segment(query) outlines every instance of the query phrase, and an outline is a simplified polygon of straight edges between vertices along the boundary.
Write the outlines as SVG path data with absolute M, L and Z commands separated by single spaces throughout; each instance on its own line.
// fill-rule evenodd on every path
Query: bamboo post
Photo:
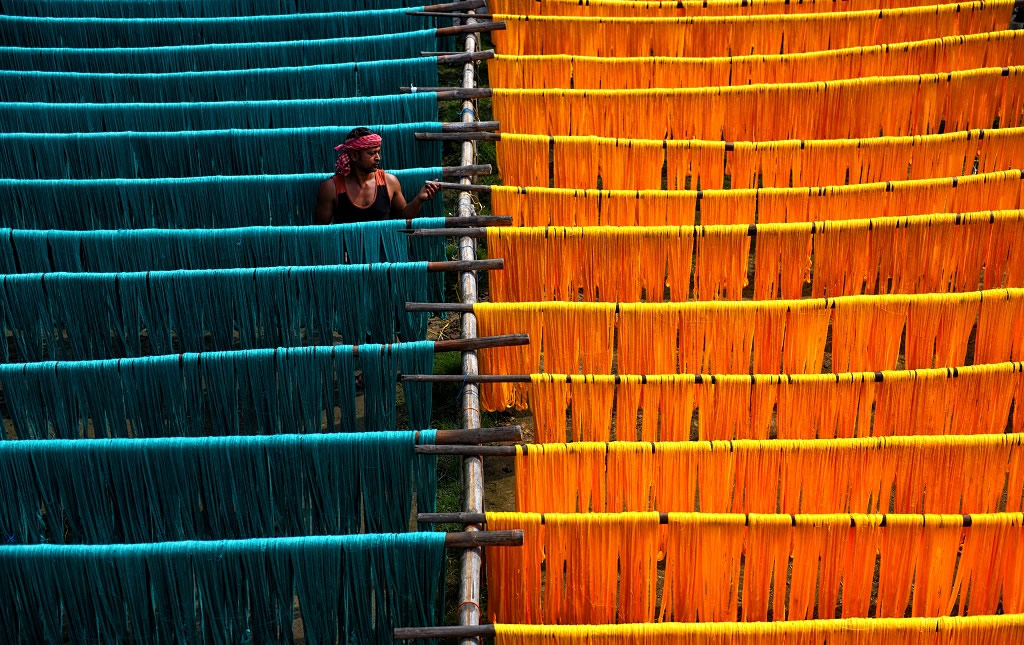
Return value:
M 466 11 L 484 7 L 486 6 L 486 0 L 463 0 L 454 2 L 429 5 L 423 7 L 423 11 Z
M 439 100 L 467 100 L 485 98 L 490 98 L 493 91 L 489 88 L 453 88 L 431 87 L 414 87 L 410 86 L 400 88 L 400 93 L 437 92 Z
M 501 124 L 497 121 L 477 121 L 469 123 L 451 122 L 442 124 L 442 133 L 471 132 L 492 131 L 498 129 Z
M 461 626 L 477 626 L 481 621 L 483 550 L 478 545 L 463 551 L 460 563 L 459 603 L 456 618 Z M 484 512 L 484 473 L 481 455 L 465 454 L 463 460 L 463 510 L 467 512 Z M 463 303 L 470 305 L 470 312 L 461 316 L 462 338 L 473 339 L 478 336 L 477 320 L 471 309 L 479 294 L 476 273 L 467 270 L 458 277 Z M 479 50 L 479 32 L 506 28 L 504 23 L 481 23 L 471 18 L 465 21 L 465 25 L 436 30 L 437 36 L 466 33 L 464 52 L 470 56 Z M 461 390 L 464 427 L 471 429 L 481 428 L 479 385 L 467 383 Z M 473 202 L 472 193 L 464 188 L 472 183 L 467 176 L 460 181 L 456 213 L 458 218 L 473 218 L 477 216 Z M 461 261 L 475 261 L 477 256 L 475 239 L 463 236 L 458 238 L 458 254 Z M 462 374 L 472 377 L 480 372 L 476 351 L 465 351 L 462 356 Z M 462 84 L 464 91 L 472 92 L 476 85 L 475 66 L 473 60 L 464 62 Z M 475 104 L 466 96 L 461 109 L 461 122 L 468 124 L 478 122 Z M 472 165 L 476 159 L 476 145 L 471 141 L 462 141 L 461 164 Z M 470 524 L 466 526 L 467 532 L 481 532 L 482 526 Z M 471 638 L 460 641 L 465 645 L 479 644 L 479 639 Z
M 459 141 L 463 142 L 482 141 L 490 141 L 495 142 L 501 140 L 501 133 L 483 131 L 467 132 L 443 132 L 438 133 L 422 133 L 418 132 L 413 134 L 416 140 L 427 141 L 435 140 L 444 141 Z
M 477 165 L 461 166 L 443 167 L 443 176 L 448 177 L 468 177 L 491 174 L 494 168 L 489 164 L 479 164 Z
M 434 351 L 475 351 L 475 350 L 495 347 L 528 345 L 530 341 L 529 334 L 510 334 L 464 339 L 443 340 L 434 342 Z
M 400 229 L 398 232 L 407 234 L 412 237 L 445 237 L 455 234 L 447 230 L 443 228 L 439 229 Z M 467 227 L 459 230 L 458 235 L 465 237 L 476 239 L 481 239 L 486 237 L 487 227 Z
M 469 639 L 473 642 L 479 642 L 479 639 L 494 638 L 496 634 L 494 625 L 489 624 L 467 626 L 449 626 L 405 628 L 394 628 L 393 635 L 396 640 L 428 639 L 441 638 L 450 639 L 454 638 L 465 639 Z
M 401 376 L 401 381 L 406 382 L 459 383 L 530 383 L 531 379 L 529 375 L 524 374 L 520 375 L 475 375 L 471 376 L 461 375 L 408 374 Z M 618 377 L 616 379 L 618 383 Z
M 433 182 L 440 185 L 441 188 L 459 190 L 465 192 L 480 192 L 489 193 L 491 190 L 491 186 L 487 185 L 475 185 L 468 183 Z
M 411 220 L 407 220 L 409 228 L 405 229 L 399 229 L 400 232 L 411 233 L 422 230 L 450 230 L 455 229 L 460 231 L 467 230 L 471 230 L 475 227 L 484 226 L 505 226 L 513 224 L 511 216 L 475 216 L 453 217 L 446 218 L 443 226 L 436 229 L 414 229 L 411 225 Z
M 467 457 L 464 461 L 481 461 L 479 457 L 488 456 L 515 456 L 517 447 L 506 445 L 491 446 L 487 445 L 470 445 L 420 445 L 414 446 L 414 452 L 418 454 L 441 455 L 457 455 Z
M 420 51 L 421 56 L 431 56 L 436 57 L 439 65 L 444 64 L 444 65 L 463 64 L 469 62 L 474 62 L 493 59 L 495 56 L 495 50 L 485 50 L 480 52 L 454 54 L 443 52 L 434 52 Z

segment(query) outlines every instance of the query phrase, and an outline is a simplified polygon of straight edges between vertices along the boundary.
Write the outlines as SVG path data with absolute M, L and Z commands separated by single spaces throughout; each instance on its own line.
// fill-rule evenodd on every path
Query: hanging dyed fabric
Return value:
M 858 512 L 879 513 L 963 513 L 1018 512 L 1024 510 L 1024 438 L 1018 434 L 892 437 L 854 439 L 694 441 L 671 443 L 585 443 L 532 445 L 516 450 L 515 507 L 522 512 L 608 512 L 657 510 L 661 512 L 796 513 Z M 923 463 L 942 465 L 934 468 L 915 467 Z
M 107 47 L 174 46 L 186 43 L 217 43 L 256 42 L 361 36 L 368 34 L 398 33 L 432 26 L 429 17 L 410 15 L 407 8 L 373 9 L 363 11 L 327 11 L 319 13 L 288 13 L 254 16 L 242 15 L 205 17 L 155 18 L 80 18 L 13 16 L 0 16 L 0 40 L 11 45 L 30 47 L 50 46 L 55 43 L 72 47 Z
M 80 230 L 146 228 L 201 228 L 205 229 L 253 226 L 307 225 L 311 220 L 318 188 L 329 176 L 321 173 L 302 174 L 211 176 L 175 178 L 126 179 L 63 179 L 25 180 L 0 179 L 0 199 L 11 206 L 0 214 L 0 221 L 6 226 L 27 229 L 61 229 Z M 442 167 L 389 170 L 400 182 L 404 195 L 415 195 L 425 182 L 442 176 Z M 435 199 L 423 205 L 420 214 L 425 217 L 443 217 L 443 200 Z M 410 247 L 432 247 L 436 244 L 425 239 L 410 240 Z M 39 219 L 38 212 L 61 212 L 60 219 Z M 377 223 L 378 226 L 392 226 L 404 220 Z M 63 206 L 73 201 L 76 209 L 67 209 Z M 431 260 L 445 259 L 440 255 L 430 255 Z M 237 205 L 245 203 L 248 207 L 239 210 Z
M 425 300 L 429 284 L 425 262 L 406 263 L 127 273 L 57 273 L 5 275 L 0 286 L 0 312 L 5 333 L 0 345 L 4 361 L 72 360 L 153 354 L 168 354 L 184 350 L 220 350 L 331 344 L 337 332 L 343 342 L 386 341 L 423 337 L 427 315 L 404 312 L 404 302 Z M 7 343 L 6 334 L 14 335 L 13 346 Z
M 963 615 L 992 615 L 999 609 L 999 592 L 988 595 L 989 605 L 975 595 L 966 610 L 968 590 L 973 583 L 1007 590 L 1015 598 L 1020 584 L 1006 577 L 1007 568 L 982 565 L 980 560 L 1024 545 L 1024 516 L 1020 513 L 969 515 L 788 515 L 671 513 L 661 522 L 658 513 L 546 514 L 539 518 L 523 516 L 524 546 L 489 567 L 488 585 L 502 598 L 513 588 L 528 597 L 543 595 L 539 615 L 509 603 L 490 614 L 494 622 L 521 623 L 530 618 L 543 624 L 579 624 L 748 621 L 808 620 L 818 616 L 877 617 L 928 616 L 946 616 L 959 604 Z M 876 608 L 871 610 L 876 553 L 880 553 Z M 495 518 L 501 527 L 516 526 L 516 515 L 504 513 Z M 771 613 L 766 603 L 772 590 L 775 594 Z M 908 602 L 912 586 L 915 600 Z M 961 570 L 953 575 L 959 559 Z
M 630 90 L 656 88 L 689 88 L 770 83 L 788 83 L 913 74 L 925 74 L 1024 64 L 1024 56 L 1019 45 L 1024 36 L 1016 29 L 919 40 L 917 34 L 908 34 L 910 41 L 897 44 L 836 48 L 803 53 L 765 54 L 699 57 L 650 56 L 647 52 L 633 57 L 589 56 L 574 54 L 521 55 L 499 54 L 487 63 L 491 87 L 529 89 L 607 89 Z M 783 3 L 780 7 L 799 8 L 823 6 L 821 2 Z M 0 62 L 9 56 L 0 48 Z M 17 69 L 39 69 L 18 64 Z M 843 7 L 840 3 L 824 4 L 830 7 Z M 665 3 L 673 8 L 682 3 Z M 592 3 L 580 7 L 590 8 Z
M 271 67 L 295 67 L 341 63 L 418 57 L 422 51 L 439 51 L 439 41 L 433 28 L 401 33 L 289 41 L 195 44 L 153 47 L 107 48 L 81 47 L 0 47 L 0 65 L 9 70 L 104 73 L 146 73 L 203 72 L 225 70 L 242 70 Z M 133 3 L 137 6 L 170 6 L 182 3 Z M 229 6 L 220 3 L 204 6 Z M 118 3 L 103 3 L 109 7 Z
M 72 438 L 136 438 L 346 432 L 357 430 L 355 371 L 362 368 L 366 382 L 364 428 L 375 431 L 397 427 L 396 385 L 399 373 L 431 373 L 434 343 L 423 341 L 384 346 L 374 345 L 264 349 L 90 361 L 0 364 L 0 386 L 4 394 L 3 418 L 10 423 L 7 437 L 25 439 Z M 408 428 L 427 428 L 432 407 L 431 388 L 416 384 L 403 385 Z
M 134 639 L 155 643 L 188 640 L 215 643 L 291 640 L 294 621 L 300 620 L 305 639 L 312 643 L 330 643 L 348 639 L 361 643 L 392 643 L 394 627 L 435 625 L 440 620 L 438 592 L 444 580 L 444 533 L 392 534 L 77 546 L 39 545 L 7 546 L 0 551 L 0 566 L 7 574 L 6 602 L 0 603 L 0 619 L 19 643 L 57 642 L 66 637 L 74 642 L 115 642 Z
M 132 18 L 244 16 L 280 14 L 290 12 L 300 12 L 311 13 L 336 10 L 338 6 L 337 0 L 237 0 L 231 3 L 211 3 L 204 0 L 175 0 L 171 2 L 110 2 L 106 0 L 46 0 L 40 3 L 33 0 L 3 0 L 2 6 L 5 12 L 14 15 L 49 17 L 87 17 Z M 346 0 L 344 4 L 345 10 L 353 11 L 408 6 L 404 0 Z
M 494 33 L 495 46 L 503 53 L 516 55 L 569 54 L 615 57 L 644 56 L 726 56 L 732 54 L 769 54 L 807 52 L 846 47 L 886 44 L 940 36 L 982 33 L 1006 28 L 1012 0 L 934 6 L 811 14 L 706 16 L 696 17 L 653 17 L 649 16 L 605 17 L 514 15 L 494 12 L 493 19 L 507 23 L 507 29 Z
M 872 436 L 1002 434 L 1010 425 L 1011 405 L 1024 387 L 1024 367 L 1019 363 L 997 363 L 963 367 L 901 371 L 859 372 L 824 375 L 625 375 L 620 376 L 543 374 L 532 374 L 528 400 L 535 424 L 535 443 L 566 442 L 565 429 L 570 416 L 574 426 L 580 415 L 586 433 L 601 432 L 606 440 L 634 440 L 638 411 L 649 433 L 641 441 L 685 441 L 690 438 L 694 410 L 698 414 L 697 437 L 702 440 L 851 438 Z M 1024 427 L 1024 418 L 1013 415 L 1015 432 Z M 618 414 L 613 427 L 610 421 L 613 401 Z M 574 431 L 574 441 L 599 440 L 583 438 Z M 598 416 L 587 412 L 592 409 L 600 411 Z
M 365 532 L 398 533 L 408 531 L 414 492 L 419 512 L 434 508 L 436 473 L 431 469 L 424 489 L 420 471 L 432 457 L 413 453 L 414 444 L 433 444 L 433 432 L 379 432 L 338 435 L 292 435 L 207 438 L 123 439 L 88 441 L 16 441 L 0 443 L 0 472 L 19 484 L 19 495 L 0 500 L 0 517 L 11 544 L 151 542 L 347 534 Z
M 1023 616 L 1011 614 L 995 616 L 866 619 L 860 618 L 761 623 L 679 623 L 611 625 L 519 625 L 495 624 L 496 645 L 642 645 L 653 643 L 663 645 L 720 645 L 724 639 L 731 643 L 754 643 L 785 642 L 792 645 L 862 645 L 866 643 L 899 643 L 903 645 L 926 645 L 962 643 L 1011 643 L 1024 626 Z
M 431 123 L 437 118 L 436 93 L 409 95 L 267 101 L 228 101 L 168 103 L 36 103 L 10 102 L 0 103 L 0 115 L 10 127 L 10 132 L 41 133 L 157 132 L 167 136 L 174 132 L 191 130 L 304 128 L 313 126 L 338 128 L 340 124 L 397 124 L 416 123 L 421 132 L 439 132 L 440 125 Z M 244 136 L 243 132 L 235 132 L 234 136 Z M 331 148 L 337 143 L 332 139 Z
M 443 243 L 436 240 L 424 248 L 412 245 L 408 237 L 397 232 L 407 226 L 405 220 L 380 221 L 321 226 L 244 227 L 223 229 L 145 230 L 89 230 L 81 231 L 0 229 L 0 273 L 85 272 L 118 272 L 152 270 L 241 268 L 342 264 L 348 261 L 354 263 L 395 262 L 443 259 Z M 415 228 L 436 228 L 444 225 L 443 218 L 417 218 L 412 221 Z
M 203 130 L 179 132 L 136 132 L 57 134 L 35 133 L 0 135 L 0 144 L 7 150 L 0 158 L 0 165 L 8 169 L 6 174 L 22 179 L 94 179 L 184 177 L 210 175 L 231 175 L 323 172 L 334 165 L 334 142 L 345 139 L 352 127 L 334 127 L 257 129 L 240 132 L 233 130 Z M 417 168 L 436 167 L 440 159 L 440 142 L 418 142 L 414 133 L 440 128 L 438 123 L 413 124 L 371 126 L 384 139 L 383 158 L 388 165 Z
M 655 89 L 493 89 L 494 119 L 501 121 L 503 133 L 535 133 L 558 135 L 740 141 L 767 141 L 789 139 L 828 139 L 927 134 L 936 132 L 942 124 L 949 131 L 992 127 L 997 118 L 1001 127 L 1024 126 L 1024 67 L 996 67 L 948 73 L 857 78 L 838 81 Z M 807 113 L 828 113 L 831 118 L 822 120 L 804 118 Z M 966 93 L 983 97 L 977 101 L 959 101 Z M 866 106 L 888 104 L 892 109 L 872 110 Z M 637 23 L 645 32 L 651 28 L 648 19 Z M 537 35 L 530 37 L 541 43 L 545 38 Z M 642 121 L 630 116 L 643 113 Z M 611 37 L 602 42 L 622 42 Z M 944 5 L 956 9 L 966 5 Z

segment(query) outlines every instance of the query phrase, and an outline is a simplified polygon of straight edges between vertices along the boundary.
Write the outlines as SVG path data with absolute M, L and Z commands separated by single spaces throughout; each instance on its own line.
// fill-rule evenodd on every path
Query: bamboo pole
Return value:
M 486 513 L 457 513 L 422 513 L 417 515 L 417 522 L 440 524 L 444 523 L 465 524 L 486 524 Z M 669 523 L 669 513 L 659 513 L 659 524 L 666 525 Z M 542 525 L 545 523 L 545 513 L 540 513 L 540 521 Z
M 399 229 L 400 232 L 411 233 L 422 230 L 450 230 L 455 229 L 460 231 L 467 230 L 471 230 L 475 227 L 484 226 L 506 226 L 512 224 L 512 216 L 475 216 L 457 217 L 450 217 L 446 218 L 443 226 L 436 229 L 417 229 L 410 227 L 406 229 Z M 412 220 L 405 220 L 408 222 Z
M 443 64 L 447 65 L 458 64 L 463 64 L 469 62 L 474 62 L 493 59 L 495 56 L 495 50 L 486 50 L 482 51 L 469 53 L 461 53 L 453 54 L 445 52 L 436 52 L 420 51 L 421 56 L 431 56 L 436 57 L 439 65 Z
M 444 229 L 400 229 L 399 232 L 407 234 L 412 237 L 444 237 L 454 234 Z M 460 229 L 458 234 L 464 237 L 476 239 L 481 239 L 486 237 L 487 227 L 468 227 Z
M 501 124 L 497 121 L 476 121 L 471 123 L 451 122 L 442 124 L 442 133 L 469 132 L 492 131 L 498 129 Z
M 450 533 L 445 534 L 445 547 L 468 549 L 486 546 L 521 546 L 523 542 L 523 530 L 514 530 L 488 531 L 470 531 Z
M 504 260 L 499 258 L 494 259 L 480 260 L 463 260 L 449 261 L 427 262 L 427 272 L 455 272 L 500 270 L 504 268 Z
M 465 192 L 482 192 L 489 193 L 491 190 L 491 186 L 487 185 L 476 185 L 468 183 L 461 184 L 457 183 L 441 182 L 433 182 L 439 185 L 443 189 L 448 189 L 459 190 Z
M 458 595 L 457 620 L 461 626 L 477 626 L 482 620 L 481 602 L 482 594 L 483 550 L 478 546 L 463 551 L 460 561 L 460 581 Z M 476 455 L 464 455 L 462 462 L 463 490 L 462 509 L 467 512 L 482 512 L 484 508 L 484 474 L 482 458 Z M 464 426 L 468 428 L 479 428 L 481 424 L 479 385 L 465 384 L 461 389 L 461 402 Z M 505 28 L 504 23 L 481 24 L 470 17 L 464 26 L 450 28 L 447 32 L 466 33 L 464 52 L 471 55 L 479 50 L 479 32 Z M 460 180 L 456 214 L 465 221 L 477 216 L 471 192 L 464 188 L 472 183 L 468 177 Z M 463 302 L 472 306 L 478 299 L 477 275 L 469 270 L 459 275 L 459 284 Z M 459 236 L 457 247 L 460 260 L 472 261 L 477 258 L 475 239 Z M 478 337 L 477 317 L 471 311 L 461 317 L 462 337 L 468 339 Z M 478 354 L 471 351 L 462 353 L 462 374 L 468 376 L 479 374 Z M 473 61 L 467 61 L 463 67 L 462 87 L 471 92 L 476 85 L 476 67 Z M 468 98 L 463 102 L 460 119 L 463 123 L 472 124 L 478 121 L 476 107 Z M 476 159 L 476 145 L 470 141 L 464 141 L 461 146 L 462 164 L 474 164 Z M 479 531 L 482 527 L 470 524 L 466 526 L 468 532 Z M 480 643 L 477 639 L 461 640 L 462 645 Z M 438 29 L 436 33 L 444 36 L 445 29 Z
M 418 132 L 413 134 L 416 140 L 427 141 L 435 140 L 444 141 L 459 141 L 463 142 L 482 141 L 501 141 L 501 133 L 483 131 L 461 132 L 444 132 L 443 129 L 441 133 L 422 133 Z
M 448 312 L 473 314 L 473 304 L 464 302 L 462 303 L 417 303 L 407 302 L 405 305 L 405 311 L 410 312 Z
M 493 638 L 497 635 L 493 624 L 481 624 L 480 625 L 401 628 L 394 628 L 393 635 L 396 640 L 430 639 L 439 638 L 482 639 Z
M 478 23 L 472 22 L 468 24 L 449 27 L 436 28 L 435 33 L 439 37 L 467 34 L 475 34 L 501 30 L 505 30 L 507 26 L 503 20 L 498 22 L 488 22 Z
M 487 456 L 515 456 L 517 446 L 501 445 L 496 446 L 480 445 L 470 445 L 420 445 L 414 446 L 414 452 L 418 454 L 443 455 L 456 455 L 468 457 L 475 457 L 478 462 L 480 457 Z
M 528 345 L 530 341 L 529 334 L 509 334 L 495 336 L 434 341 L 434 351 L 474 351 L 480 349 L 495 347 Z
M 435 430 L 435 445 L 455 445 L 476 444 L 522 440 L 522 429 L 519 425 L 488 428 L 440 430 Z M 417 442 L 419 437 L 417 432 Z
M 487 18 L 489 21 L 493 16 L 490 14 L 475 14 L 460 12 L 438 11 L 407 11 L 406 15 L 427 17 L 450 18 L 464 19 L 472 16 L 474 17 Z
M 484 7 L 486 6 L 486 0 L 461 0 L 454 2 L 429 5 L 422 7 L 423 11 L 456 11 L 471 10 Z
M 400 377 L 401 381 L 406 382 L 468 383 L 530 383 L 531 379 L 529 375 L 524 374 L 520 375 L 475 375 L 471 376 L 455 375 L 413 374 L 407 374 Z M 618 383 L 618 377 L 616 377 L 616 383 Z
M 489 164 L 480 164 L 476 165 L 443 167 L 443 176 L 450 177 L 468 177 L 491 174 L 494 168 Z
M 492 97 L 492 90 L 489 88 L 453 88 L 431 87 L 410 87 L 400 87 L 400 93 L 408 93 L 437 92 L 439 100 L 468 100 L 486 98 Z

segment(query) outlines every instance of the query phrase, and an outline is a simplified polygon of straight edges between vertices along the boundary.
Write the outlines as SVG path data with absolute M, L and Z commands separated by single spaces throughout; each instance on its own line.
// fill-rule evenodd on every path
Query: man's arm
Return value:
M 321 225 L 330 224 L 333 218 L 333 209 L 335 200 L 337 196 L 332 178 L 322 182 L 318 195 L 314 216 L 314 222 Z
M 392 195 L 391 208 L 393 218 L 409 219 L 414 218 L 419 214 L 423 202 L 432 199 L 440 189 L 434 182 L 427 182 L 410 202 L 406 203 L 398 178 L 391 174 L 386 174 L 386 180 Z

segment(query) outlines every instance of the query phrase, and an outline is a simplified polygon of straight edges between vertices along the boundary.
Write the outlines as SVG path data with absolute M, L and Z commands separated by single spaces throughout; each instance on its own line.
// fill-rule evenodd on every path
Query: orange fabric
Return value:
M 609 303 L 550 302 L 536 303 L 479 303 L 475 308 L 481 334 L 530 333 L 530 346 L 487 350 L 481 353 L 481 373 L 529 374 L 542 371 L 539 339 L 543 345 L 544 370 L 553 373 L 609 374 L 615 358 L 620 373 L 639 374 L 708 373 L 811 374 L 821 372 L 830 320 L 831 324 L 832 371 L 895 369 L 900 355 L 901 340 L 906 329 L 906 358 L 908 368 L 962 366 L 972 320 L 979 320 L 974 351 L 977 364 L 1021 359 L 1023 337 L 1006 331 L 1024 328 L 1024 289 L 999 289 L 964 293 L 863 296 L 849 296 L 827 299 L 647 304 L 637 303 L 616 305 Z M 525 386 L 497 385 L 500 395 L 488 393 L 484 404 L 487 410 L 525 405 Z
M 584 4 L 576 0 L 498 0 L 489 5 L 490 10 L 497 13 L 531 15 L 598 16 L 635 16 L 640 15 L 663 16 L 724 16 L 733 15 L 825 13 L 841 11 L 911 7 L 929 4 L 934 0 L 847 0 L 841 3 L 834 0 L 807 0 L 797 3 L 780 0 L 589 0 Z
M 494 89 L 492 99 L 494 117 L 501 122 L 503 133 L 535 133 L 555 135 L 590 135 L 652 139 L 700 139 L 734 141 L 766 141 L 790 139 L 827 139 L 929 134 L 938 131 L 941 124 L 950 131 L 990 126 L 997 117 L 1004 128 L 1024 125 L 1024 67 L 1009 67 L 1006 76 L 999 67 L 938 74 L 874 77 L 832 81 L 673 89 L 618 90 L 566 89 Z M 827 114 L 829 118 L 807 118 L 812 114 Z M 877 105 L 888 105 L 886 110 L 872 109 Z M 972 100 L 959 100 L 965 96 L 977 97 Z
M 1000 434 L 1008 425 L 1012 403 L 1024 407 L 1024 375 L 1020 362 L 958 367 L 955 373 L 949 368 L 846 373 L 831 375 L 656 375 L 652 376 L 622 375 L 616 385 L 614 376 L 604 375 L 533 374 L 529 397 L 535 423 L 536 443 L 565 442 L 569 407 L 575 424 L 578 409 L 589 426 L 599 428 L 602 434 L 591 440 L 648 441 L 684 441 L 690 439 L 692 411 L 698 410 L 698 436 L 700 440 L 845 438 L 878 436 Z M 608 422 L 613 402 L 617 412 L 614 434 Z M 642 433 L 637 435 L 637 418 L 642 413 Z
M 742 55 L 711 57 L 656 57 L 643 54 L 639 57 L 617 58 L 561 54 L 517 56 L 501 53 L 487 63 L 491 87 L 530 89 L 606 89 L 695 88 L 736 85 L 822 81 L 878 76 L 925 74 L 1024 64 L 1024 50 L 1019 46 L 1024 35 L 1017 29 L 911 41 L 897 44 L 842 48 L 803 53 Z M 806 2 L 788 6 L 809 6 Z
M 515 498 L 517 510 L 525 512 L 605 512 L 636 511 L 685 512 L 774 513 L 865 512 L 930 513 L 1021 512 L 1024 481 L 1022 434 L 964 435 L 802 440 L 752 440 L 643 443 L 623 442 L 532 445 L 516 457 Z M 1005 482 L 1009 492 L 1003 501 Z
M 1006 28 L 1014 0 L 992 0 L 951 5 L 811 14 L 697 17 L 636 17 L 530 16 L 494 13 L 493 20 L 507 22 L 507 29 L 492 33 L 497 50 L 504 54 L 571 54 L 601 56 L 717 56 L 806 52 L 835 48 L 896 43 L 917 39 L 990 32 Z
M 861 219 L 866 215 L 885 217 L 1018 209 L 1023 205 L 1024 178 L 1020 169 L 956 177 L 805 188 L 770 188 L 702 191 L 698 202 L 698 191 L 607 191 L 534 187 L 496 186 L 490 191 L 493 214 L 512 217 L 515 226 L 693 226 L 699 208 L 701 225 L 797 223 Z M 1009 256 L 1006 246 L 1016 239 L 1016 234 L 989 251 L 990 259 L 1018 275 L 1024 272 L 1024 260 Z
M 503 597 L 512 593 L 541 599 L 540 617 L 513 604 L 492 612 L 493 621 L 521 624 L 531 618 L 547 624 L 596 624 L 665 621 L 696 622 L 768 619 L 768 597 L 774 586 L 771 620 L 806 620 L 837 615 L 842 591 L 844 615 L 862 617 L 947 616 L 957 603 L 972 615 L 995 615 L 1000 605 L 998 592 L 967 596 L 972 582 L 1002 590 L 1007 569 L 981 568 L 979 560 L 1016 547 L 1024 530 L 1024 514 L 1010 513 L 977 516 L 979 539 L 975 539 L 974 515 L 782 515 L 691 513 L 669 513 L 662 525 L 657 513 L 626 512 L 611 514 L 487 514 L 502 528 L 511 527 L 519 517 L 526 527 L 522 555 L 503 555 L 489 570 L 489 586 Z M 874 558 L 864 557 L 876 551 L 881 555 L 878 576 L 874 575 Z M 877 606 L 871 610 L 872 582 L 877 582 Z M 958 557 L 975 566 L 957 572 Z M 659 580 L 658 562 L 664 557 L 665 575 Z M 661 611 L 654 612 L 659 588 L 662 592 Z M 862 567 L 848 566 L 854 558 Z

